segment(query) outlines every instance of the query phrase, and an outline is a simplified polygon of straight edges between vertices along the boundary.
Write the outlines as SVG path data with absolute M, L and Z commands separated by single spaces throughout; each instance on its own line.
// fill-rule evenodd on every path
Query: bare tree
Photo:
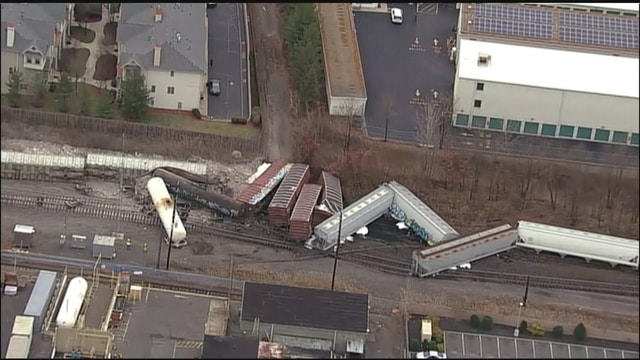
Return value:
M 557 207 L 558 189 L 563 186 L 565 181 L 565 177 L 560 171 L 557 165 L 551 163 L 546 169 L 546 184 L 549 195 L 549 198 L 552 210 L 555 211 Z
M 517 182 L 518 191 L 520 202 L 521 208 L 525 208 L 528 196 L 531 192 L 534 180 L 538 178 L 539 174 L 536 162 L 531 159 L 526 159 L 526 166 L 521 173 L 516 176 Z
M 423 170 L 427 177 L 432 177 L 434 168 L 436 155 L 434 142 L 437 141 L 439 150 L 444 148 L 444 141 L 448 127 L 448 121 L 451 117 L 453 105 L 452 99 L 450 95 L 443 95 L 434 90 L 426 98 L 422 105 L 418 109 L 416 113 L 417 119 L 417 142 L 419 146 L 425 148 L 423 160 Z

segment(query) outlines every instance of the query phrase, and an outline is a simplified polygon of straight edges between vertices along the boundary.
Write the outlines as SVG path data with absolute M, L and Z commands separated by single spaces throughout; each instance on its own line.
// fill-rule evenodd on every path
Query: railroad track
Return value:
M 622 284 L 609 283 L 542 276 L 529 276 L 530 281 L 529 285 L 533 287 L 551 289 L 558 289 L 614 295 L 638 297 L 640 291 L 638 286 Z M 527 280 L 527 275 L 473 270 L 457 270 L 456 272 L 442 273 L 438 274 L 436 278 L 451 280 L 468 280 L 516 285 L 525 285 Z

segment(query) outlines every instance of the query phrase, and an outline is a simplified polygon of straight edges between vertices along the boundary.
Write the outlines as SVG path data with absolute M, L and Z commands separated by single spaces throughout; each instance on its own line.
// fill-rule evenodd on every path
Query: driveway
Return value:
M 385 126 L 388 140 L 414 141 L 421 117 L 424 112 L 424 98 L 434 90 L 442 94 L 452 91 L 455 69 L 454 63 L 450 61 L 445 43 L 457 21 L 457 12 L 455 7 L 440 5 L 437 12 L 417 14 L 415 6 L 406 4 L 389 4 L 389 7 L 398 7 L 404 10 L 404 23 L 399 25 L 392 24 L 388 13 L 355 12 L 354 15 L 368 98 L 365 116 L 367 135 L 373 138 L 385 138 Z M 432 44 L 434 39 L 438 39 L 443 46 L 439 54 L 433 51 Z
M 248 118 L 249 114 L 248 85 L 247 78 L 249 74 L 247 68 L 246 37 L 247 38 L 243 8 L 242 3 L 218 3 L 217 8 L 207 9 L 208 23 L 208 51 L 209 57 L 213 62 L 213 66 L 209 66 L 209 74 L 207 78 L 221 80 L 221 94 L 217 96 L 209 96 L 208 103 L 208 115 L 218 119 L 230 119 L 234 117 Z

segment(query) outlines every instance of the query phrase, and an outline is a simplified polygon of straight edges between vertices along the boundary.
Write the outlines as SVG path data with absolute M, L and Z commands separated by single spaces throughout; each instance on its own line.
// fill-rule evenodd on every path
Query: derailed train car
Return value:
M 198 203 L 216 212 L 221 215 L 235 218 L 244 217 L 245 213 L 245 205 L 230 197 L 216 192 L 206 190 L 206 185 L 195 182 L 174 173 L 163 168 L 158 168 L 153 171 L 153 177 L 159 177 L 163 179 L 172 192 L 174 192 L 185 198 Z

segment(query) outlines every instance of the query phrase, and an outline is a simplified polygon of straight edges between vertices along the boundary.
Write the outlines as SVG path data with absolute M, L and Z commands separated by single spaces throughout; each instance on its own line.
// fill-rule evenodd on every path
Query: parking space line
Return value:
M 536 358 L 535 351 L 535 343 L 532 339 L 531 342 L 532 346 L 533 358 Z
M 479 336 L 479 346 L 480 356 L 483 357 L 484 357 L 483 351 L 482 348 L 482 336 Z
M 500 337 L 496 337 L 497 349 L 498 356 L 499 360 L 501 358 L 500 345 Z
M 568 350 L 569 358 L 572 358 L 571 350 L 571 346 L 569 345 L 567 345 Z
M 466 354 L 465 349 L 465 344 L 464 333 L 461 333 L 462 345 L 462 353 L 463 355 Z
M 548 342 L 548 343 L 550 347 L 550 354 L 552 359 L 554 358 L 553 351 L 553 344 L 550 342 Z

